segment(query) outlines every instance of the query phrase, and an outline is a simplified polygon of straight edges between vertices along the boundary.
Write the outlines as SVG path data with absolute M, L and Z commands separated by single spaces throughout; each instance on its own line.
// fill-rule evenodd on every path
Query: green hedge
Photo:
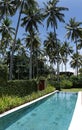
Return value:
M 1 65 L 0 63 L 0 84 L 5 84 L 7 82 L 8 76 L 8 69 L 6 65 Z
M 37 84 L 35 80 L 16 80 L 12 81 L 8 81 L 7 84 L 8 85 L 0 86 L 0 94 L 2 95 L 6 94 L 7 95 L 16 95 L 23 96 L 33 93 L 31 92 L 36 92 L 37 90 Z

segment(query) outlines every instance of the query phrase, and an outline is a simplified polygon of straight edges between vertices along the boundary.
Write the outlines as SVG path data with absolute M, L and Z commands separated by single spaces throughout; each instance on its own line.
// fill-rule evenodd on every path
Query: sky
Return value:
M 63 11 L 64 15 L 65 13 L 65 17 L 64 20 L 65 18 L 65 23 L 68 23 L 70 18 L 74 18 L 75 16 L 76 20 L 77 21 L 82 22 L 82 0 L 60 0 L 58 4 L 58 6 L 60 6 L 65 7 L 69 9 L 69 11 Z M 57 32 L 58 40 L 59 38 L 62 42 L 65 41 L 66 38 L 65 37 L 66 32 L 65 28 L 65 24 L 61 23 L 58 23 L 58 27 Z M 47 32 L 51 30 L 50 27 L 48 31 L 46 28 L 46 24 L 43 28 L 43 26 L 39 26 L 40 35 L 42 43 L 44 41 L 46 36 L 47 36 Z M 39 4 L 42 9 L 44 7 L 43 2 L 45 2 L 45 3 L 49 1 L 50 0 L 36 0 Z M 24 32 L 24 28 L 20 28 L 19 30 L 18 37 L 22 37 L 22 35 Z M 74 70 L 70 68 L 69 63 L 67 66 L 68 69 L 66 70 L 69 71 L 69 70 L 73 72 L 74 72 Z M 14 19 L 14 26 L 16 26 L 16 22 L 18 21 L 16 21 L 17 15 Z M 73 42 L 69 40 L 70 44 L 74 47 L 74 43 Z M 82 50 L 79 52 L 82 53 Z

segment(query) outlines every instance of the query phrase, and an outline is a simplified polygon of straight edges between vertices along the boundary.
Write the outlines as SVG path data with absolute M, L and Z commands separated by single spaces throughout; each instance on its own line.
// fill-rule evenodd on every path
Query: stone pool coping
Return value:
M 30 102 L 24 104 L 20 106 L 14 108 L 8 111 L 1 114 L 0 113 L 0 118 L 5 116 L 20 109 L 28 106 L 34 103 L 47 97 L 59 91 L 57 90 L 53 92 L 45 95 L 41 97 Z
M 82 92 L 78 92 L 78 96 L 75 108 L 71 122 L 68 130 L 82 130 Z

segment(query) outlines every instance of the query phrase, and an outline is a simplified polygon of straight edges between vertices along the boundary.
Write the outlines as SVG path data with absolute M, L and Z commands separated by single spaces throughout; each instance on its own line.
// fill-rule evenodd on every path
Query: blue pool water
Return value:
M 76 102 L 77 98 L 77 94 L 75 93 L 68 93 L 58 92 L 60 93 L 56 93 L 49 97 L 30 106 L 22 109 L 18 111 L 8 115 L 0 119 L 0 130 L 68 130 L 69 125 L 72 117 Z

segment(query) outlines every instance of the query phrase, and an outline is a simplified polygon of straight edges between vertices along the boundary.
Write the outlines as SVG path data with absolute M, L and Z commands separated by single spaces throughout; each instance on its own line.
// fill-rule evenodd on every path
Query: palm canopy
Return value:
M 71 45 L 70 47 L 70 43 L 66 41 L 65 40 L 61 48 L 61 54 L 62 56 L 66 56 L 67 58 L 67 55 L 71 55 L 69 54 L 73 53 L 73 49 Z
M 49 3 L 48 1 L 46 5 L 44 2 L 45 7 L 44 12 L 44 18 L 47 18 L 47 28 L 48 28 L 50 24 L 52 28 L 53 27 L 57 28 L 57 23 L 58 21 L 62 22 L 66 22 L 64 20 L 64 14 L 61 12 L 69 9 L 68 8 L 62 7 L 58 7 L 57 5 L 59 1 L 60 0 L 50 0 Z
M 28 4 L 28 8 L 31 9 L 36 9 L 34 8 L 39 7 L 38 3 L 34 0 L 24 0 L 24 2 L 26 7 L 26 9 Z
M 22 39 L 25 41 L 27 49 L 28 47 L 29 49 L 31 45 L 31 41 L 34 49 L 35 48 L 39 47 L 41 42 L 40 41 L 39 35 L 35 32 L 31 32 L 31 35 L 30 33 L 24 34 L 26 36 Z
M 54 33 L 50 32 L 49 34 L 48 32 L 47 38 L 44 42 L 44 48 L 46 52 L 47 55 L 51 58 L 52 57 L 52 53 L 55 52 L 56 45 L 56 41 L 54 35 Z
M 72 59 L 70 63 L 72 68 L 77 68 L 77 57 L 78 59 L 78 67 L 82 66 L 82 56 L 78 54 L 74 53 L 73 56 L 71 56 Z
M 26 5 L 24 10 L 23 11 L 24 15 L 25 15 L 23 19 L 22 17 L 22 24 L 20 25 L 25 26 L 26 26 L 25 29 L 26 33 L 28 31 L 31 33 L 32 30 L 37 30 L 38 32 L 38 24 L 42 24 L 42 15 L 40 11 L 41 10 L 37 8 L 33 9 L 35 8 L 31 9 L 27 6 L 29 5 Z
M 82 30 L 80 26 L 81 24 L 82 26 L 82 22 L 77 22 L 75 18 L 76 17 L 70 19 L 68 25 L 67 23 L 65 27 L 67 31 L 66 37 L 69 38 L 67 39 L 71 38 L 71 40 L 76 41 L 76 39 L 78 39 L 82 33 L 82 31 L 80 30 Z
M 59 39 L 56 44 L 56 37 L 54 37 L 54 33 L 53 32 L 49 32 L 51 33 L 48 33 L 47 38 L 44 42 L 44 48 L 47 56 L 49 56 L 50 62 L 54 62 L 55 64 L 57 57 L 57 51 L 58 51 L 56 47 L 58 46 L 58 50 L 60 48 L 60 44 Z
M 79 50 L 82 49 L 82 39 L 80 39 L 76 42 L 78 42 L 78 46 L 77 46 Z
M 0 18 L 3 18 L 1 17 L 6 16 L 7 18 L 8 15 L 11 16 L 15 14 L 16 9 L 15 0 L 0 0 L 0 15 L 1 13 Z
M 2 35 L 2 39 L 6 38 L 6 39 L 10 37 L 12 36 L 10 35 L 15 33 L 15 31 L 14 33 L 15 29 L 9 25 L 11 25 L 11 19 L 10 21 L 7 17 L 7 19 L 5 19 L 2 21 L 2 25 L 0 27 L 0 32 Z

